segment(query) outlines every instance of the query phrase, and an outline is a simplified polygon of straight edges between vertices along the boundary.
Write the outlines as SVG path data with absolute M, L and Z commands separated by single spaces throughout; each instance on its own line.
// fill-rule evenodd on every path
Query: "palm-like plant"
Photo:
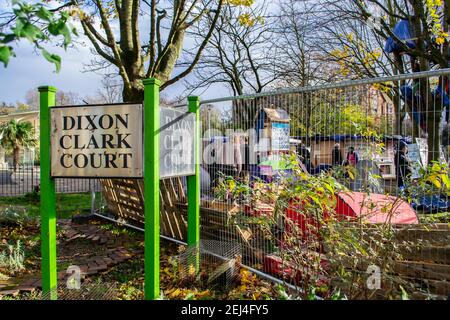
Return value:
M 35 146 L 37 142 L 35 138 L 35 132 L 33 127 L 30 122 L 17 122 L 14 118 L 8 122 L 0 125 L 0 145 L 8 151 L 12 151 L 13 155 L 13 163 L 14 171 L 18 171 L 17 170 L 19 163 L 19 156 L 21 148 L 26 148 Z

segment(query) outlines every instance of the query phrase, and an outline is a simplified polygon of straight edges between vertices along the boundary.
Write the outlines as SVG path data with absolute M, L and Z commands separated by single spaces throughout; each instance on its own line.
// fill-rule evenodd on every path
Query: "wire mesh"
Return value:
M 81 283 L 79 287 L 75 288 L 72 288 L 65 283 L 58 285 L 57 294 L 58 300 L 118 300 L 118 289 L 115 284 L 107 283 L 103 283 L 88 282 L 86 283 Z M 51 300 L 51 293 L 41 293 L 37 296 L 32 295 L 28 297 L 28 300 Z M 23 299 L 27 300 L 27 298 Z
M 286 89 L 267 93 L 207 100 L 201 103 L 202 163 L 202 194 L 201 239 L 241 244 L 243 263 L 293 283 L 299 283 L 308 278 L 313 266 L 321 270 L 320 283 L 327 274 L 322 240 L 304 242 L 306 219 L 300 218 L 305 207 L 291 197 L 282 209 L 278 200 L 264 199 L 264 195 L 283 197 L 283 192 L 268 191 L 267 186 L 275 187 L 290 170 L 277 167 L 283 158 L 294 156 L 302 173 L 311 178 L 331 176 L 352 196 L 357 195 L 363 200 L 351 199 L 345 201 L 355 202 L 361 212 L 354 212 L 354 217 L 362 217 L 362 210 L 376 216 L 391 210 L 400 216 L 409 214 L 409 218 L 381 221 L 389 224 L 394 235 L 389 238 L 399 255 L 389 267 L 383 266 L 382 274 L 403 274 L 395 286 L 410 286 L 412 292 L 430 292 L 429 288 L 420 284 L 429 281 L 442 281 L 442 290 L 434 290 L 440 297 L 448 295 L 448 275 L 433 276 L 425 271 L 422 262 L 433 263 L 439 260 L 435 257 L 425 257 L 424 250 L 434 250 L 411 232 L 406 244 L 397 241 L 399 227 L 422 230 L 416 214 L 446 213 L 450 205 L 448 195 L 440 186 L 440 182 L 433 183 L 431 165 L 448 180 L 448 144 L 449 98 L 448 70 L 349 82 L 314 87 Z M 382 246 L 375 237 L 367 239 L 367 246 L 371 249 Z M 288 233 L 300 244 L 296 246 L 286 244 Z M 405 253 L 407 245 L 419 247 L 414 255 Z M 367 275 L 366 267 L 351 272 Z M 406 270 L 399 271 L 398 261 L 402 261 Z M 446 252 L 441 264 L 448 264 Z M 350 227 L 358 218 L 343 225 Z M 437 245 L 441 248 L 446 245 L 445 241 Z M 271 224 L 263 223 L 268 216 Z M 370 229 L 380 223 L 365 226 Z M 314 214 L 325 215 L 323 210 Z M 280 182 L 284 189 L 287 183 Z M 301 201 L 313 202 L 310 198 Z
M 193 266 L 198 256 L 201 272 L 194 271 L 194 275 L 208 286 L 229 286 L 235 278 L 237 268 L 241 263 L 271 275 L 309 291 L 312 286 L 318 288 L 333 276 L 326 265 L 338 262 L 346 268 L 341 272 L 363 277 L 364 281 L 378 272 L 368 273 L 369 256 L 390 251 L 389 264 L 379 266 L 383 279 L 391 280 L 391 285 L 433 297 L 444 297 L 449 293 L 448 226 L 437 224 L 422 229 L 416 215 L 446 213 L 450 205 L 448 197 L 438 186 L 448 183 L 448 175 L 443 169 L 449 166 L 449 137 L 448 133 L 450 109 L 448 77 L 450 70 L 303 88 L 296 88 L 239 97 L 227 97 L 201 102 L 201 241 L 174 258 L 181 278 L 191 279 Z M 366 266 L 354 265 L 343 259 L 331 261 L 330 253 L 346 243 L 324 243 L 317 220 L 322 223 L 327 210 L 316 206 L 306 212 L 314 197 L 313 190 L 320 198 L 320 187 L 316 184 L 332 177 L 351 197 L 336 197 L 335 201 L 352 202 L 360 209 L 352 209 L 355 219 L 342 221 L 337 225 L 352 242 L 345 238 L 363 259 Z M 32 165 L 8 177 L 1 174 L 0 195 L 17 195 L 32 191 L 39 183 L 39 171 Z M 408 213 L 406 220 L 388 224 L 394 226 L 381 234 L 377 231 L 380 223 L 366 224 L 363 229 L 354 227 L 364 210 L 366 217 L 398 209 Z M 114 297 L 114 288 L 93 286 L 81 291 L 62 289 L 61 299 L 108 299 Z M 64 192 L 100 191 L 98 180 L 57 179 L 57 191 Z M 295 174 L 302 174 L 307 189 L 298 191 Z M 296 169 L 281 165 L 287 156 L 295 157 Z M 363 283 L 369 290 L 365 297 L 371 297 L 373 286 Z M 429 164 L 438 164 L 438 171 L 430 171 Z M 331 279 L 339 284 L 348 275 Z M 349 291 L 358 289 L 352 282 Z M 384 282 L 381 290 L 390 290 Z M 429 181 L 419 183 L 425 175 Z M 291 191 L 278 190 L 280 186 Z M 278 200 L 284 196 L 284 204 Z M 386 204 L 378 206 L 382 199 Z
M 241 250 L 240 245 L 234 242 L 230 242 L 210 240 L 204 240 L 195 245 L 189 246 L 181 253 L 172 259 L 172 263 L 176 268 L 177 273 L 182 281 L 188 281 L 191 283 L 197 283 L 206 287 L 211 288 L 218 287 L 222 289 L 228 288 L 233 284 L 236 279 L 241 259 Z

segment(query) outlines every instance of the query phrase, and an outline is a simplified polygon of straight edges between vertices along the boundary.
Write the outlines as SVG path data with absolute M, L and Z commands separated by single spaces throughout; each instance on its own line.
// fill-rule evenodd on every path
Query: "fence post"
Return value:
M 195 175 L 187 177 L 187 191 L 188 213 L 188 225 L 187 242 L 189 246 L 198 244 L 200 239 L 200 229 L 199 231 L 200 223 L 199 217 L 200 209 L 200 122 L 199 97 L 195 96 L 190 96 L 188 99 L 188 107 L 190 112 L 195 114 L 194 143 L 194 153 Z
M 159 176 L 159 132 L 160 124 L 159 91 L 160 83 L 158 79 L 151 78 L 143 80 L 144 88 L 144 205 L 145 227 L 145 263 L 145 277 L 144 294 L 146 300 L 153 300 L 158 298 L 160 294 L 159 272 L 160 264 L 160 206 L 159 199 L 160 195 Z
M 57 253 L 56 248 L 56 226 L 55 183 L 51 176 L 50 131 L 51 120 L 50 117 L 50 107 L 55 106 L 55 96 L 57 89 L 50 86 L 43 86 L 38 88 L 40 95 L 40 147 L 41 151 L 40 164 L 40 204 L 41 226 L 41 255 L 42 287 L 44 295 L 49 293 L 52 300 L 57 299 L 57 270 L 56 257 Z

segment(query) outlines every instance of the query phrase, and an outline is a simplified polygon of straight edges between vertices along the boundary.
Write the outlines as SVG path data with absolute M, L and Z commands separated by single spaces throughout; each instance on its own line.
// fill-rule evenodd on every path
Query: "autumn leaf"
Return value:
M 439 180 L 438 180 L 436 176 L 432 176 L 429 178 L 432 183 L 436 186 L 436 188 L 440 189 L 441 188 L 441 184 Z
M 355 180 L 355 177 L 352 171 L 350 170 L 348 170 L 348 174 L 351 180 Z
M 441 174 L 441 181 L 443 182 L 447 189 L 450 189 L 450 180 L 447 174 Z
M 171 293 L 170 293 L 169 297 L 172 298 L 176 298 L 180 296 L 182 292 L 178 287 L 176 290 L 175 290 Z
M 194 265 L 190 264 L 192 265 L 189 265 L 189 268 L 188 272 L 189 276 L 194 276 L 196 273 L 196 267 L 195 269 Z
M 437 37 L 436 40 L 435 40 L 438 45 L 442 45 L 445 41 L 445 39 L 441 37 Z

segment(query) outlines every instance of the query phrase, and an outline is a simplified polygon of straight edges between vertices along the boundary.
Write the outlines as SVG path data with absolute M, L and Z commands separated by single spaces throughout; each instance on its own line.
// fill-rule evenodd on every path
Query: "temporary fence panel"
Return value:
M 348 222 L 335 225 L 352 230 L 355 250 L 353 257 L 360 255 L 356 262 L 350 256 L 342 271 L 357 273 L 363 280 L 370 274 L 367 264 L 383 260 L 379 240 L 381 236 L 392 241 L 394 248 L 387 259 L 392 265 L 381 265 L 381 273 L 389 274 L 390 280 L 383 282 L 383 289 L 398 290 L 400 285 L 415 294 L 433 294 L 443 297 L 449 293 L 448 275 L 449 257 L 440 260 L 433 255 L 426 257 L 422 252 L 441 249 L 448 240 L 448 224 L 436 224 L 432 227 L 441 230 L 426 235 L 422 221 L 433 215 L 447 212 L 450 205 L 448 197 L 448 126 L 450 107 L 448 78 L 450 70 L 439 70 L 428 72 L 352 81 L 335 84 L 288 89 L 258 94 L 201 100 L 202 152 L 201 166 L 202 178 L 201 239 L 241 244 L 242 250 L 242 263 L 285 280 L 301 287 L 315 277 L 316 284 L 339 278 L 326 266 L 336 264 L 337 248 L 329 249 L 322 233 L 321 224 L 326 224 L 329 209 Z M 321 194 L 333 194 L 334 204 L 327 203 Z M 363 221 L 365 231 L 357 236 L 357 224 Z M 351 242 L 341 232 L 341 245 Z M 422 280 L 413 279 L 416 271 L 422 274 Z M 436 232 L 447 233 L 438 242 Z M 303 180 L 301 188 L 296 185 L 296 179 Z M 391 226 L 380 231 L 376 229 L 383 225 Z M 415 253 L 406 252 L 408 244 Z M 440 271 L 423 271 L 427 268 Z M 325 190 L 322 186 L 330 187 L 330 191 Z

